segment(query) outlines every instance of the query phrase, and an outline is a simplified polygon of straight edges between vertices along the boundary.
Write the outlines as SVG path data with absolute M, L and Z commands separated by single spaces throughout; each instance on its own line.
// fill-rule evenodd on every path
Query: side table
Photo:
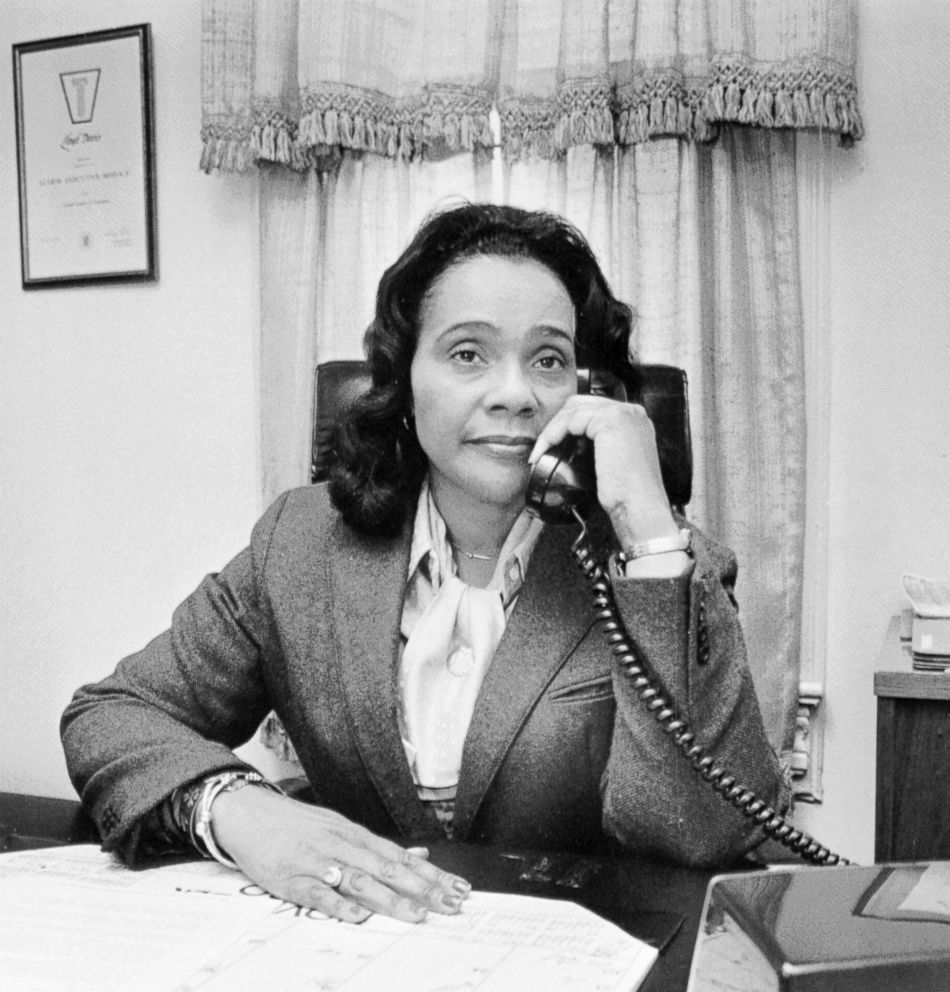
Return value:
M 877 697 L 877 754 L 875 856 L 876 862 L 950 858 L 950 673 L 917 671 L 913 669 L 910 642 L 900 639 L 900 616 L 891 621 L 874 673 L 874 690 Z

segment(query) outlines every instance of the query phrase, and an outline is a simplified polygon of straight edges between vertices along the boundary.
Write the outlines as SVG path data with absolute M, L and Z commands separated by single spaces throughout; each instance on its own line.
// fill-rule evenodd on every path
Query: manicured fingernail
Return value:
M 429 850 L 425 847 L 410 847 L 406 849 L 407 853 L 421 859 L 428 859 L 429 855 Z
M 461 895 L 466 896 L 471 892 L 471 884 L 462 878 L 453 878 L 451 885 L 454 890 Z
M 444 907 L 456 911 L 460 909 L 462 901 L 462 897 L 460 895 L 448 894 L 444 894 L 441 898 L 441 902 Z

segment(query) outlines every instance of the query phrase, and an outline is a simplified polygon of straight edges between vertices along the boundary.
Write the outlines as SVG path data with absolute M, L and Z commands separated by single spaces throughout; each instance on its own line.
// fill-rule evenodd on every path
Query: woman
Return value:
M 377 911 L 417 922 L 429 911 L 457 912 L 469 884 L 430 865 L 417 845 L 437 836 L 534 848 L 594 851 L 615 847 L 690 864 L 718 864 L 752 847 L 762 835 L 699 780 L 635 697 L 594 622 L 588 591 L 568 552 L 574 529 L 546 527 L 524 511 L 529 466 L 545 448 L 571 433 L 593 441 L 600 519 L 591 522 L 614 557 L 611 572 L 615 598 L 631 634 L 704 744 L 742 782 L 781 810 L 788 798 L 759 716 L 731 594 L 736 565 L 732 556 L 674 518 L 663 488 L 652 428 L 641 407 L 575 392 L 578 365 L 621 370 L 626 367 L 631 311 L 614 299 L 585 240 L 559 217 L 498 206 L 465 205 L 430 216 L 399 260 L 383 275 L 366 347 L 374 384 L 339 434 L 337 467 L 330 485 L 293 490 L 276 501 L 255 528 L 248 548 L 178 607 L 171 628 L 102 682 L 79 690 L 64 715 L 63 735 L 71 776 L 102 832 L 105 846 L 133 862 L 141 853 L 184 844 L 237 866 L 273 894 L 351 921 Z M 280 795 L 233 754 L 271 708 L 281 716 L 317 798 L 313 806 Z

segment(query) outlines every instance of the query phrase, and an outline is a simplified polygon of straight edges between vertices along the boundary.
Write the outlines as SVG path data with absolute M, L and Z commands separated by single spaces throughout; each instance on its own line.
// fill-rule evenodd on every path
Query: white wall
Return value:
M 830 544 L 824 805 L 799 811 L 798 821 L 832 848 L 863 862 L 873 859 L 875 744 L 874 666 L 889 618 L 905 606 L 899 578 L 904 570 L 950 581 L 950 184 L 947 164 L 950 159 L 950 3 L 945 0 L 860 0 L 860 88 L 867 135 L 853 150 L 836 156 L 837 171 L 832 192 Z
M 58 739 L 58 716 L 76 686 L 109 673 L 118 659 L 167 626 L 172 608 L 208 571 L 225 563 L 244 543 L 260 509 L 256 374 L 258 309 L 256 183 L 254 179 L 200 174 L 200 0 L 0 0 L 0 374 L 0 790 L 71 796 Z M 22 291 L 20 277 L 11 54 L 12 43 L 135 24 L 150 21 L 153 32 L 160 280 L 153 284 Z
M 198 173 L 200 1 L 196 0 L 0 0 L 0 49 L 6 62 L 13 42 L 149 21 L 154 33 L 161 275 L 157 285 L 24 292 L 20 289 L 10 64 L 0 67 L 0 250 L 0 789 L 69 795 L 56 730 L 60 711 L 76 685 L 109 672 L 117 659 L 165 626 L 172 608 L 206 571 L 241 547 L 259 510 L 256 418 L 257 222 L 254 179 Z M 950 3 L 943 0 L 859 0 L 862 103 L 868 134 L 856 148 L 837 155 L 832 204 L 831 477 L 825 804 L 798 811 L 801 825 L 855 860 L 872 859 L 874 817 L 874 663 L 889 616 L 903 606 L 898 577 L 903 569 L 950 579 L 950 404 L 946 399 L 950 375 L 950 193 L 946 176 L 950 152 Z

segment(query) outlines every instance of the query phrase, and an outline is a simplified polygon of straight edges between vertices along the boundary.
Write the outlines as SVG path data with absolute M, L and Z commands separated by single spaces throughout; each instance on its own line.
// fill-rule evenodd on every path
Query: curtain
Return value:
M 491 108 L 498 103 L 505 158 L 560 155 L 570 147 L 586 144 L 633 144 L 666 135 L 702 140 L 714 138 L 723 122 L 781 128 L 818 128 L 852 141 L 863 134 L 854 81 L 854 24 L 850 0 L 315 0 L 203 0 L 203 169 L 240 170 L 263 160 L 301 170 L 334 168 L 344 150 L 370 152 L 394 159 L 415 160 L 492 147 Z
M 359 357 L 379 274 L 399 253 L 425 212 L 456 197 L 499 200 L 562 212 L 587 234 L 617 295 L 637 306 L 639 319 L 631 349 L 643 360 L 679 364 L 689 374 L 695 465 L 691 518 L 736 551 L 741 562 L 738 592 L 756 687 L 772 742 L 781 753 L 790 749 L 797 697 L 804 525 L 804 380 L 796 202 L 795 128 L 824 130 L 829 141 L 851 142 L 862 134 L 854 82 L 854 33 L 850 3 L 809 0 L 562 0 L 204 0 L 202 167 L 207 171 L 258 167 L 260 179 L 264 500 L 308 479 L 313 366 L 320 360 Z M 493 131 L 502 153 L 492 159 Z

